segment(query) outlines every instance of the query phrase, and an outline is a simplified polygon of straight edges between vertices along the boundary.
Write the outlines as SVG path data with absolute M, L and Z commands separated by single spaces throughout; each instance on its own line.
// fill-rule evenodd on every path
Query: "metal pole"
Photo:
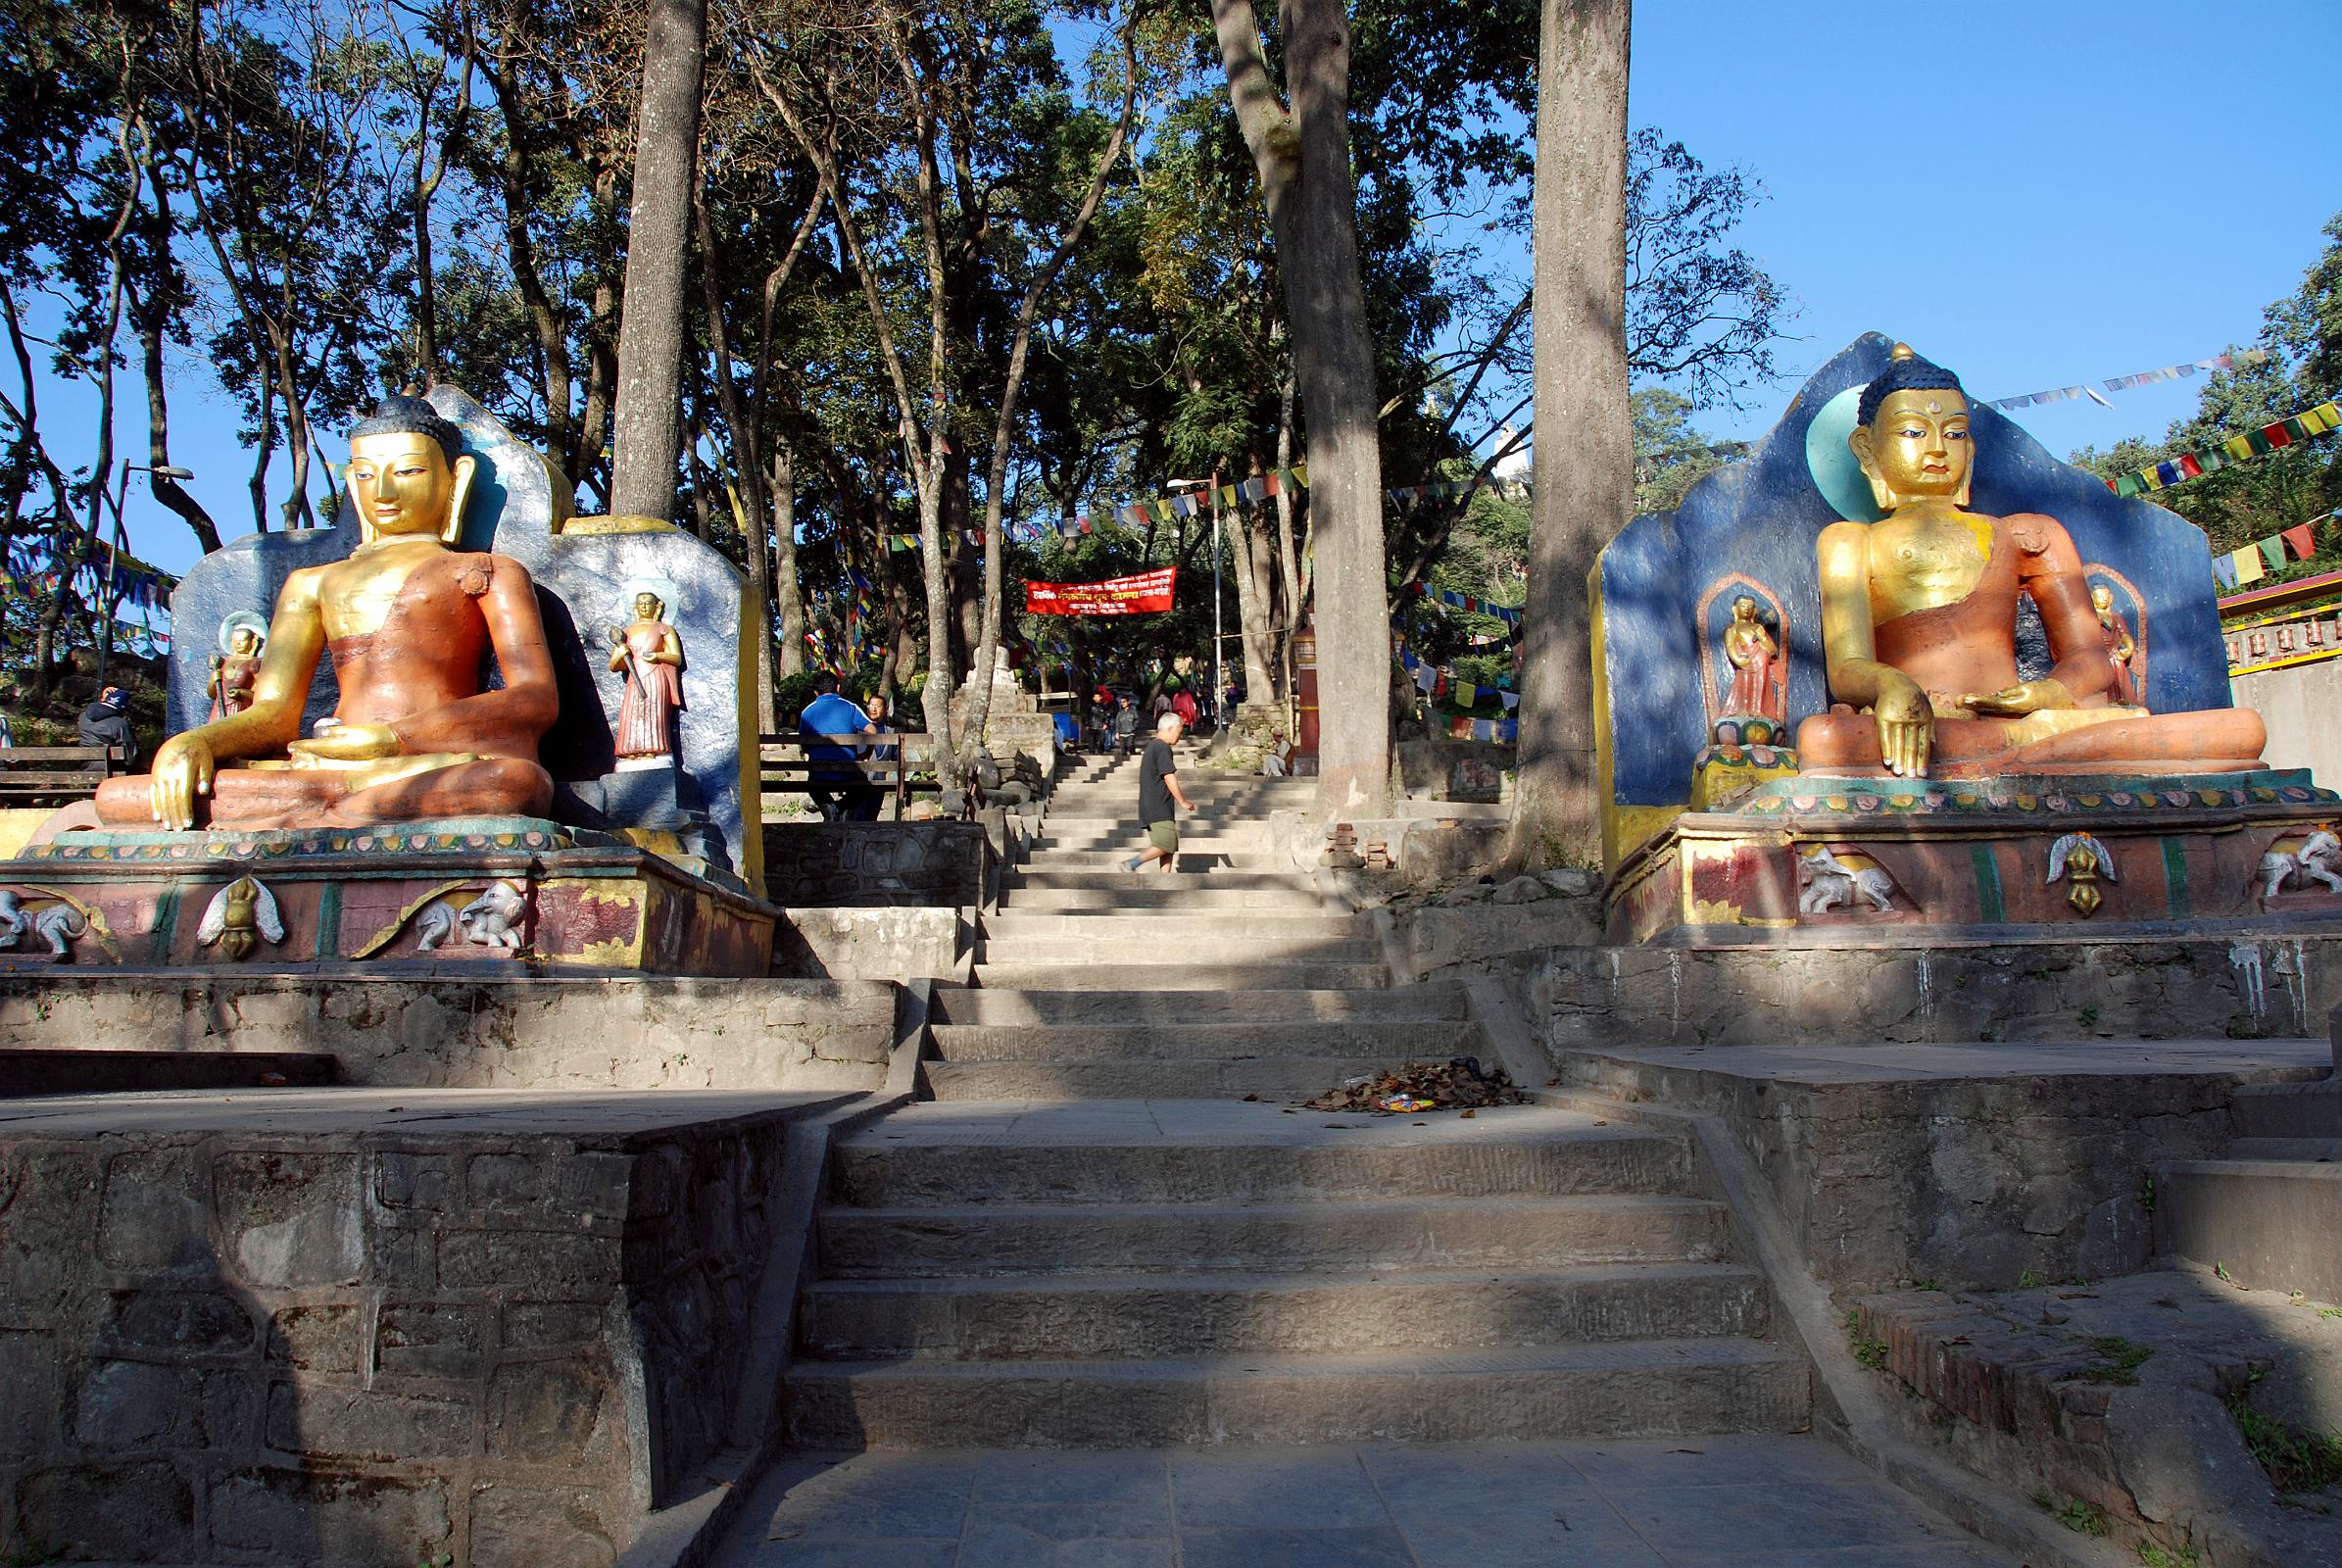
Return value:
M 1214 587 L 1214 634 L 1212 652 L 1212 682 L 1210 699 L 1215 718 L 1215 731 L 1225 727 L 1227 716 L 1220 709 L 1225 683 L 1222 674 L 1222 616 L 1221 557 L 1224 542 L 1219 502 L 1218 467 L 1214 468 L 1210 481 L 1210 498 L 1214 543 L 1213 565 Z

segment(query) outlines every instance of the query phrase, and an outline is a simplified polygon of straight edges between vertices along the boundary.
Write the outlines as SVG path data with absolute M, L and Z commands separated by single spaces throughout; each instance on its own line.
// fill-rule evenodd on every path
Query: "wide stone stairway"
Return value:
M 1543 1105 L 1383 1118 L 1291 1109 L 1292 1101 L 1410 1059 L 1489 1054 L 1457 988 L 1392 984 L 1369 915 L 1330 907 L 1310 873 L 1271 862 L 1265 818 L 1279 804 L 1306 807 L 1312 784 L 1220 776 L 1188 761 L 1181 782 L 1196 803 L 1175 873 L 1119 869 L 1138 847 L 1135 763 L 1085 763 L 1055 791 L 1041 838 L 983 925 L 976 987 L 939 992 L 921 1102 L 855 1132 L 835 1150 L 786 1399 L 786 1440 L 802 1448 L 1146 1446 L 1559 1439 L 1804 1430 L 1810 1418 L 1809 1370 L 1802 1356 L 1769 1342 L 1772 1301 L 1681 1138 Z

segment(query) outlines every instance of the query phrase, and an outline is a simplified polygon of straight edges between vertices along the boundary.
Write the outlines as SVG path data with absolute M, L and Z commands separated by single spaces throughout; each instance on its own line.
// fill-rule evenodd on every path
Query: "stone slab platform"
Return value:
M 1878 1291 L 1921 1279 L 1963 1288 L 2012 1288 L 2028 1272 L 2041 1279 L 2096 1278 L 2145 1267 L 2154 1248 L 2146 1177 L 2157 1160 L 2219 1155 L 2234 1136 L 2230 1102 L 2239 1085 L 2322 1078 L 2333 1064 L 2326 1040 L 2180 1042 L 2094 1041 L 2066 1044 L 1758 1048 L 1640 1047 L 1562 1051 L 1555 1067 L 1564 1088 L 1718 1117 L 1756 1162 L 1814 1274 L 1832 1287 Z
M 715 979 L 577 973 L 452 962 L 215 971 L 45 968 L 0 973 L 0 1057 L 14 1050 L 330 1054 L 346 1083 L 404 1087 L 595 1090 L 874 1090 L 883 1083 L 897 1008 L 893 986 L 873 980 Z
M 1863 1300 L 1853 1330 L 1886 1377 L 1908 1396 L 1890 1401 L 1922 1440 L 1940 1445 L 1968 1468 L 2060 1507 L 2093 1515 L 2114 1541 L 2148 1562 L 2150 1542 L 2165 1561 L 2202 1560 L 2241 1568 L 2284 1568 L 2342 1561 L 2342 1517 L 2325 1498 L 2279 1497 L 2244 1441 L 2231 1407 L 2313 1434 L 2342 1429 L 2342 1322 L 2311 1303 L 2275 1293 L 2245 1291 L 2199 1270 L 2162 1270 L 1993 1295 L 1904 1293 Z
M 653 1510 L 686 1495 L 722 1446 L 757 1327 L 752 1309 L 768 1260 L 795 1257 L 805 1245 L 783 1173 L 805 1122 L 852 1098 L 817 1094 L 511 1094 L 406 1087 L 6 1101 L 0 1112 L 0 1544 L 21 1555 L 213 1564 L 283 1561 L 399 1564 L 447 1556 L 464 1567 L 611 1564 Z
M 1902 1568 L 2014 1568 L 2013 1560 L 1979 1544 L 1816 1437 L 1708 1435 L 1700 1438 L 1576 1443 L 1041 1451 L 994 1450 L 798 1456 L 773 1472 L 712 1561 L 715 1567 L 1012 1568 L 1074 1563 L 1143 1568 L 1331 1568 L 1335 1565 L 1500 1568 L 1581 1563 L 1612 1568 L 1812 1568 L 1816 1563 L 1889 1564 Z

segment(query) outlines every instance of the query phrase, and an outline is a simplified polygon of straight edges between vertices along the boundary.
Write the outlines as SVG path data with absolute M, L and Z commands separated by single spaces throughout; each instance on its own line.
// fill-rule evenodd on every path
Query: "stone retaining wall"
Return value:
M 1557 1067 L 1565 1084 L 1614 1098 L 1716 1115 L 1754 1159 L 1810 1270 L 1830 1288 L 1872 1292 L 1928 1280 L 1952 1289 L 2006 1289 L 2025 1279 L 2098 1278 L 2144 1268 L 2154 1249 L 2145 1176 L 2158 1159 L 2218 1156 L 2231 1139 L 2230 1102 L 2238 1083 L 2320 1072 L 2297 1047 L 2293 1066 L 2235 1066 L 2225 1070 L 2076 1071 L 2027 1059 L 2002 1074 L 1862 1077 L 1859 1066 L 1841 1062 L 1833 1081 L 1806 1081 L 1733 1066 L 1730 1049 L 1698 1053 L 1712 1067 L 1636 1060 L 1629 1054 L 1569 1053 Z
M 1554 1051 L 1611 1045 L 1847 1044 L 2138 1038 L 2145 1039 L 2322 1037 L 2328 1012 L 2342 1000 L 2342 935 L 2253 940 L 2083 937 L 2039 941 L 1688 949 L 1615 947 L 1558 948 L 1520 966 L 1531 1016 Z
M 777 971 L 798 977 L 900 981 L 921 978 L 966 980 L 973 949 L 959 909 L 950 906 L 898 907 L 785 909 L 775 931 L 774 966 Z
M 892 988 L 875 980 L 578 978 L 521 973 L 483 979 L 476 964 L 435 972 L 424 965 L 335 971 L 332 984 L 320 984 L 320 970 L 271 973 L 147 971 L 0 975 L 0 1048 L 320 1051 L 336 1055 L 344 1081 L 364 1085 L 561 1089 L 874 1089 L 883 1084 L 896 1008 Z
M 837 1102 L 702 1097 L 505 1099 L 332 1090 L 205 1102 L 132 1102 L 13 1118 L 0 1138 L 0 1552 L 187 1563 L 319 1562 L 400 1567 L 450 1553 L 460 1568 L 611 1563 L 648 1512 L 682 1495 L 692 1472 L 722 1445 L 750 1336 L 756 1284 L 774 1250 L 782 1152 L 792 1118 Z
M 773 904 L 793 907 L 899 906 L 975 906 L 983 903 L 989 850 L 984 827 L 978 823 L 941 819 L 915 822 L 831 823 L 817 820 L 768 823 L 763 830 L 766 898 Z

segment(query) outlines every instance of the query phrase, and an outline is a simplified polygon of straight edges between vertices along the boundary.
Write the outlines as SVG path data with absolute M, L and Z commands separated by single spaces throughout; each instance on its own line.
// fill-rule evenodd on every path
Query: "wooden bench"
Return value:
M 865 781 L 892 793 L 897 820 L 902 818 L 912 792 L 941 793 L 935 778 L 912 778 L 913 770 L 927 767 L 931 737 L 924 732 L 887 733 L 879 736 L 850 735 L 764 734 L 758 737 L 759 793 L 807 794 L 851 788 L 851 780 L 833 775 L 859 773 Z M 862 749 L 858 757 L 812 760 L 805 756 L 807 749 L 817 745 L 851 746 Z M 892 757 L 872 757 L 870 750 L 892 748 Z M 816 779 L 815 770 L 834 776 Z
M 122 747 L 77 746 L 0 747 L 0 808 L 56 808 L 92 797 L 104 779 L 129 771 L 127 758 Z

